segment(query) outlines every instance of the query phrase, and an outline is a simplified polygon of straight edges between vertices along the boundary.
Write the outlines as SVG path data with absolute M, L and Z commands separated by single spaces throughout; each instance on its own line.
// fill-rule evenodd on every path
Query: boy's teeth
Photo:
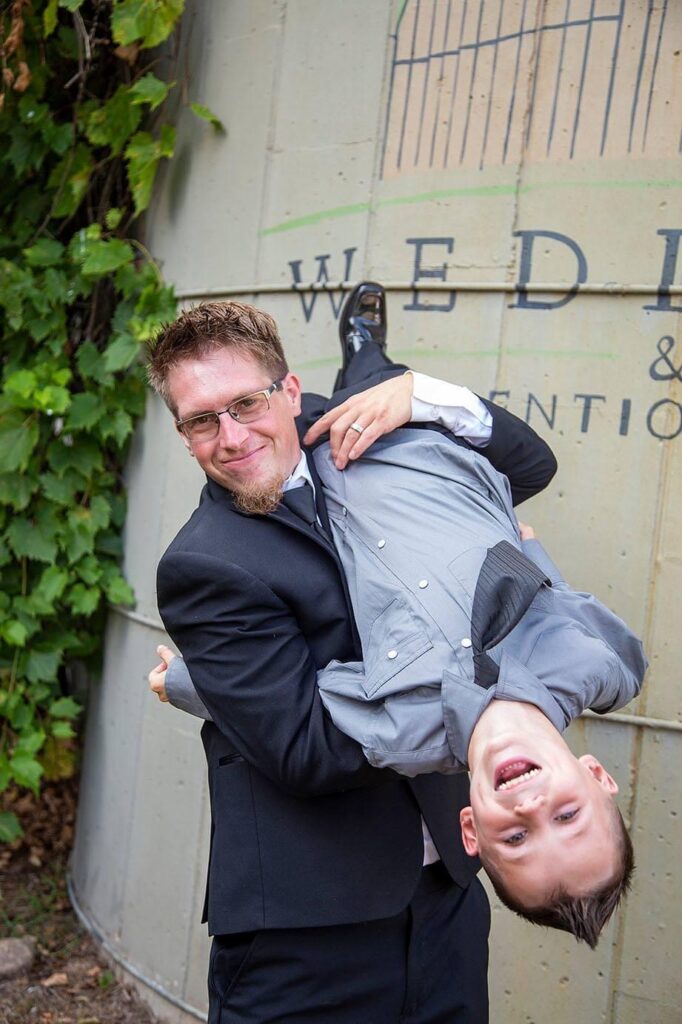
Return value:
M 506 781 L 500 783 L 497 790 L 502 790 L 510 787 L 513 785 L 529 779 L 540 771 L 540 769 L 536 767 L 520 775 Z

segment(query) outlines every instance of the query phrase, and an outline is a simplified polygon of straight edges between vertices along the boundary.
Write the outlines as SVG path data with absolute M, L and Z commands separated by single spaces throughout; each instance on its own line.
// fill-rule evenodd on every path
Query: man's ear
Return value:
M 478 855 L 479 849 L 477 834 L 472 808 L 468 806 L 461 809 L 460 814 L 460 823 L 463 846 L 466 852 L 469 856 L 473 857 Z
M 298 416 L 301 411 L 301 396 L 302 388 L 300 378 L 296 375 L 289 372 L 283 380 L 283 391 L 289 400 L 293 408 L 294 416 Z
M 618 793 L 619 788 L 616 782 L 599 761 L 592 754 L 587 754 L 581 756 L 578 760 L 584 765 L 599 784 L 612 796 Z

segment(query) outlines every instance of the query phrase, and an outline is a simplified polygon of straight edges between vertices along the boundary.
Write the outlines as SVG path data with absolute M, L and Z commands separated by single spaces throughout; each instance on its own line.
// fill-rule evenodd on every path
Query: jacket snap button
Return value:
M 461 646 L 465 648 L 469 648 L 473 645 L 471 639 L 467 638 L 463 638 L 461 641 Z
M 392 649 L 387 652 L 387 657 L 392 660 L 396 658 L 398 653 L 396 649 Z
M 428 580 L 424 579 L 423 579 L 419 581 L 418 585 L 420 589 L 425 589 L 428 585 Z

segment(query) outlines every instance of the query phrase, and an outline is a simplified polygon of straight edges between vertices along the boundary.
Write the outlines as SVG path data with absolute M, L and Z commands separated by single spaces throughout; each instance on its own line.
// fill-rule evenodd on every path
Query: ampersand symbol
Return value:
M 670 358 L 670 354 L 675 346 L 675 340 L 670 336 L 663 336 L 657 343 L 657 348 L 659 355 L 650 366 L 649 372 L 651 379 L 659 381 L 668 381 L 676 379 L 682 383 L 682 365 L 676 367 Z M 659 364 L 664 364 L 665 370 L 656 369 Z

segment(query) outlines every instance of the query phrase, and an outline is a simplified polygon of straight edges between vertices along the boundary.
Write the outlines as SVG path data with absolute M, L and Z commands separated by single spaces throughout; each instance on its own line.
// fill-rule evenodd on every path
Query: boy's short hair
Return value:
M 168 376 L 173 367 L 185 359 L 198 358 L 221 347 L 232 348 L 236 353 L 251 357 L 275 380 L 284 378 L 289 371 L 275 320 L 267 313 L 253 306 L 236 301 L 205 302 L 181 313 L 173 323 L 165 325 L 148 346 L 148 376 L 150 384 L 177 417 L 168 388 Z
M 484 866 L 497 895 L 505 906 L 532 923 L 572 933 L 578 941 L 585 941 L 592 950 L 596 948 L 601 932 L 621 900 L 630 888 L 634 865 L 634 855 L 632 843 L 619 809 L 614 802 L 613 807 L 613 826 L 620 857 L 620 861 L 615 876 L 605 885 L 591 893 L 583 896 L 572 896 L 560 888 L 554 891 L 545 906 L 530 909 L 525 907 L 506 887 L 494 869 L 483 861 Z

